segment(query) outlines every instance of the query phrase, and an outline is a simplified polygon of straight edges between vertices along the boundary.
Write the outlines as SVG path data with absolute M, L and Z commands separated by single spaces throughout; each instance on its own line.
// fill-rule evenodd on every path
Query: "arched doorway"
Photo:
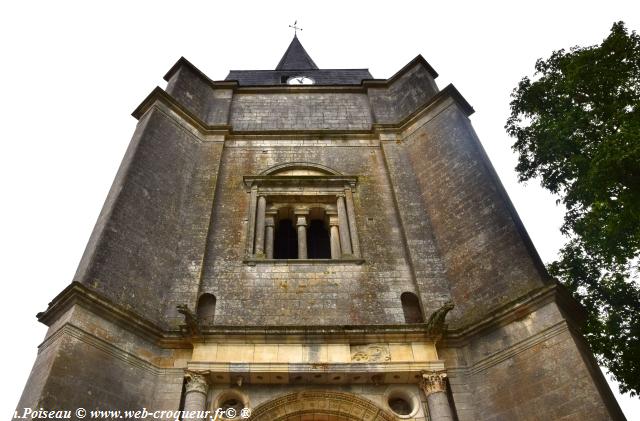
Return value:
M 387 411 L 382 409 L 372 402 L 366 399 L 350 393 L 340 392 L 311 390 L 292 393 L 282 396 L 262 404 L 255 408 L 252 412 L 251 421 L 291 421 L 314 420 L 314 415 L 318 415 L 318 420 L 329 421 L 393 421 L 397 418 Z

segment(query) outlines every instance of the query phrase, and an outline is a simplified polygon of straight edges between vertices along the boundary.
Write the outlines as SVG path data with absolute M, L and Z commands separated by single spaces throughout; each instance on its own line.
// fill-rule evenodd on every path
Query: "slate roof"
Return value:
M 275 70 L 231 70 L 225 80 L 237 80 L 240 86 L 258 86 L 281 85 L 286 84 L 287 79 L 292 76 L 308 76 L 315 80 L 316 85 L 359 85 L 363 79 L 374 79 L 367 69 L 320 69 L 310 57 L 295 34 L 293 39 L 282 57 Z
M 295 34 L 293 39 L 277 66 L 275 70 L 303 70 L 318 69 L 318 67 L 308 54 Z

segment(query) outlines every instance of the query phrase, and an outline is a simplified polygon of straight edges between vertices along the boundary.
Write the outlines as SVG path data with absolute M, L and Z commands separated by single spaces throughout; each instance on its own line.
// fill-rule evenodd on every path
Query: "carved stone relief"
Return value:
M 365 345 L 351 345 L 351 362 L 386 362 L 391 360 L 389 348 L 387 344 L 369 344 Z

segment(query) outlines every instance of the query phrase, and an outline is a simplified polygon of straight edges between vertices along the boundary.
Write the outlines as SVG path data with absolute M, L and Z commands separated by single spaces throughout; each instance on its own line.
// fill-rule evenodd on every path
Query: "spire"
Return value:
M 303 70 L 318 69 L 318 67 L 307 53 L 295 34 L 293 39 L 277 66 L 275 70 Z

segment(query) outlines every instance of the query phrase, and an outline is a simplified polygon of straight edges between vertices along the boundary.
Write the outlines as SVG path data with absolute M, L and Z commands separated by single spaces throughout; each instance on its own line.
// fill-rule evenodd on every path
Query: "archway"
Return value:
M 372 402 L 366 399 L 350 393 L 312 390 L 291 393 L 261 404 L 252 411 L 251 421 L 292 421 L 313 420 L 316 414 L 319 420 L 334 421 L 393 421 L 397 419 L 389 412 L 382 409 Z

